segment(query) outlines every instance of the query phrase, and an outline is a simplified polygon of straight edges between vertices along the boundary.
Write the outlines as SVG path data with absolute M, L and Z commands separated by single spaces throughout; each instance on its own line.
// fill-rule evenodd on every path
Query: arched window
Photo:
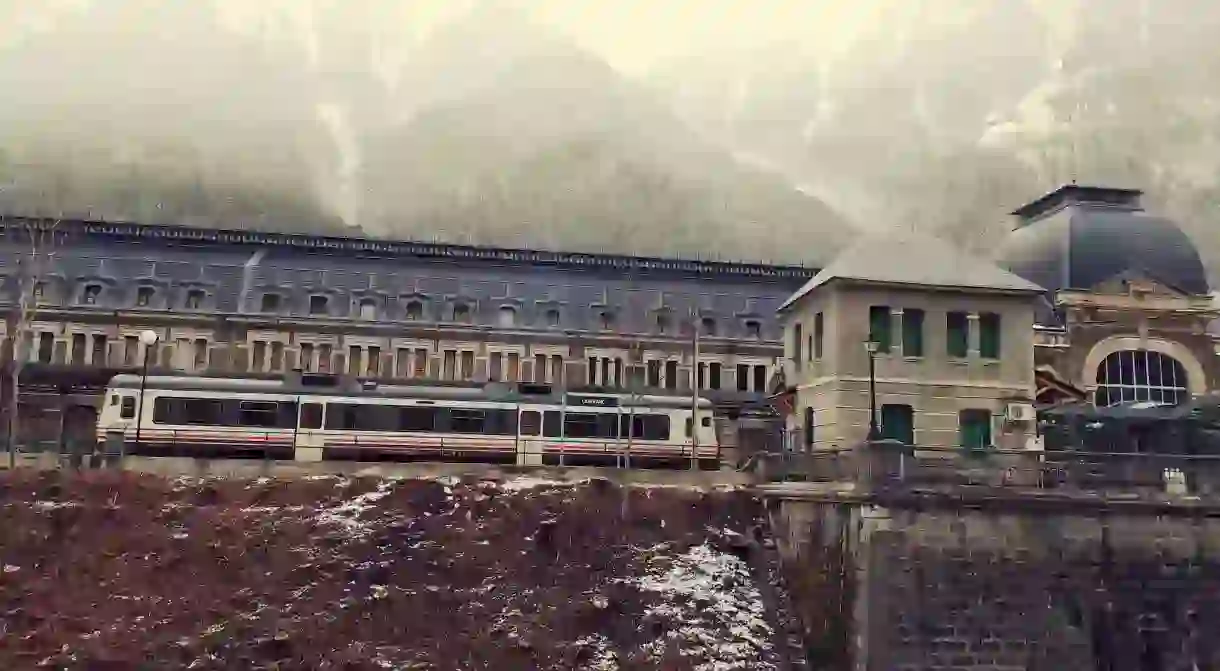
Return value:
M 1126 350 L 1110 353 L 1097 368 L 1095 403 L 1099 408 L 1126 402 L 1149 402 L 1175 404 L 1189 400 L 1190 396 L 1187 374 L 1182 364 L 1174 358 L 1158 352 L 1145 350 Z
M 416 321 L 422 320 L 424 312 L 423 303 L 417 300 L 411 300 L 406 304 L 405 315 L 407 320 Z

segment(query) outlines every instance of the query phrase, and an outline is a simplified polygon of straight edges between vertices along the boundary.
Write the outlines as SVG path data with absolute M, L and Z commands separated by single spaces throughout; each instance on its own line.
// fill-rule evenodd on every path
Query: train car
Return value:
M 613 393 L 562 392 L 545 385 L 511 384 L 472 385 L 381 385 L 322 375 L 287 376 L 283 379 L 122 375 L 111 380 L 98 421 L 99 441 L 119 432 L 127 454 L 214 457 L 252 457 L 308 461 L 331 460 L 467 461 L 527 465 L 618 465 L 636 467 L 719 468 L 719 455 L 711 402 L 679 397 Z

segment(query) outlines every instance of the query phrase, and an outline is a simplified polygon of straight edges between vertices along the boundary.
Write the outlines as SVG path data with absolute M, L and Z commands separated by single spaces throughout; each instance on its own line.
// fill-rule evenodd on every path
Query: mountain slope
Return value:
M 439 34 L 416 55 L 403 79 L 401 107 L 410 111 L 402 123 L 369 135 L 364 142 L 363 180 L 367 197 L 361 220 L 371 230 L 395 230 L 407 223 L 416 233 L 466 241 L 656 254 L 680 254 L 822 263 L 852 234 L 845 221 L 816 199 L 796 191 L 785 179 L 739 165 L 727 152 L 697 136 L 648 91 L 623 79 L 605 63 L 528 23 L 518 15 L 494 9 L 492 18 L 480 12 Z M 809 246 L 791 245 L 793 239 L 809 239 Z

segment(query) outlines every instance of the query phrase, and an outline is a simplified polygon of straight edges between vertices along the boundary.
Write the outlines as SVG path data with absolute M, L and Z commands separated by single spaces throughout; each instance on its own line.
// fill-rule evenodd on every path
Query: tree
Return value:
M 31 328 L 46 289 L 46 278 L 55 266 L 62 235 L 59 228 L 60 220 L 32 219 L 0 219 L 0 243 L 9 250 L 0 249 L 0 254 L 10 255 L 12 271 L 8 273 L 2 288 L 8 289 L 4 298 L 4 338 L 0 350 L 0 417 L 9 453 L 9 468 L 15 465 L 16 437 L 18 433 L 19 381 L 24 363 L 30 358 L 32 343 Z

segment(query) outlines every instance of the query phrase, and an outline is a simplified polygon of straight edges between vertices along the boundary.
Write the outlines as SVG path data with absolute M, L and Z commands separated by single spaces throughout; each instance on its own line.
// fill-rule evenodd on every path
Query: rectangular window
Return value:
M 299 368 L 304 372 L 314 372 L 314 346 L 309 343 L 303 343 L 300 345 L 299 360 Z
M 807 406 L 804 410 L 804 441 L 806 451 L 811 450 L 815 440 L 815 412 L 813 407 Z
M 671 360 L 665 362 L 664 388 L 669 389 L 677 389 L 678 385 L 678 367 L 676 361 Z
M 1001 351 L 1001 316 L 996 313 L 980 313 L 979 318 L 979 351 L 980 357 L 990 359 L 999 359 Z
M 395 358 L 395 377 L 406 378 L 411 376 L 410 357 L 410 350 L 406 348 L 397 348 Z
M 461 351 L 460 364 L 461 379 L 468 381 L 474 378 L 474 351 Z
M 813 346 L 813 351 L 812 356 L 816 359 L 820 360 L 823 356 L 824 328 L 824 317 L 822 311 L 815 315 L 814 325 Z
M 946 326 L 947 332 L 946 351 L 949 357 L 964 358 L 968 356 L 969 342 L 969 320 L 966 312 L 949 312 L 946 316 Z
M 86 338 L 84 334 L 73 334 L 71 342 L 71 364 L 79 366 L 85 364 L 86 346 Z
M 135 415 L 135 399 L 131 396 L 123 396 L 122 398 L 120 410 L 120 418 L 125 419 L 132 419 Z
M 428 352 L 426 348 L 416 348 L 414 355 L 415 378 L 426 378 L 428 375 Z
M 54 346 L 54 335 L 48 332 L 42 332 L 39 337 L 39 342 L 37 360 L 41 363 L 48 364 L 52 362 Z
M 757 393 L 767 393 L 767 371 L 766 366 L 761 364 L 753 366 L 754 387 L 753 391 Z
M 124 336 L 123 363 L 126 367 L 136 365 L 136 360 L 139 347 L 139 339 L 135 336 Z
M 321 429 L 323 425 L 323 405 L 318 403 L 305 403 L 301 405 L 300 414 L 300 429 Z
M 659 388 L 661 385 L 661 369 L 662 361 L 653 359 L 646 362 L 646 386 L 652 388 Z
M 522 411 L 520 418 L 520 434 L 523 436 L 537 436 L 541 435 L 542 429 L 542 420 L 540 411 Z
M 375 378 L 380 375 L 380 362 L 381 354 L 380 347 L 371 345 L 368 349 L 368 358 L 366 364 L 366 375 Z
M 361 359 L 364 350 L 358 346 L 349 346 L 349 352 L 347 368 L 348 374 L 352 376 L 359 376 L 362 372 Z
M 880 423 L 881 435 L 883 439 L 894 440 L 910 445 L 914 444 L 914 434 L 913 411 L 912 406 L 901 404 L 886 404 L 880 408 Z
M 194 350 L 193 363 L 195 371 L 200 372 L 205 370 L 208 365 L 208 340 L 204 338 L 197 338 L 194 342 Z
M 266 343 L 262 341 L 253 341 L 252 348 L 250 370 L 258 372 L 262 372 L 266 364 Z
M 442 367 L 442 379 L 447 380 L 452 380 L 456 379 L 456 360 L 457 354 L 456 350 L 446 350 L 443 352 Z
M 706 371 L 707 365 L 704 361 L 697 364 L 697 389 L 706 389 Z
M 962 447 L 968 449 L 984 449 L 992 446 L 992 437 L 991 433 L 992 423 L 991 411 L 983 409 L 966 409 L 959 412 L 959 442 Z
M 105 335 L 95 334 L 92 338 L 92 350 L 90 360 L 90 364 L 94 366 L 107 366 L 107 338 Z
M 329 344 L 321 344 L 318 349 L 318 358 L 319 360 L 317 370 L 321 373 L 328 373 L 332 371 L 333 363 L 333 346 Z
M 549 381 L 546 374 L 547 358 L 546 354 L 535 354 L 534 359 L 533 382 L 540 384 L 545 383 Z
M 564 367 L 564 359 L 562 355 L 551 355 L 551 366 L 550 375 L 552 384 L 560 385 L 564 384 L 566 375 Z
M 489 356 L 489 365 L 488 380 L 495 382 L 501 381 L 502 377 L 502 354 L 499 352 L 492 352 Z
M 270 347 L 270 370 L 273 372 L 282 372 L 284 365 L 284 346 L 283 342 L 273 341 Z
M 902 356 L 917 357 L 922 357 L 924 352 L 923 345 L 924 311 L 919 309 L 904 309 L 902 316 Z
M 718 362 L 714 362 L 709 365 L 708 389 L 719 390 L 721 387 L 721 382 L 722 364 Z
M 736 367 L 736 375 L 737 391 L 749 391 L 750 371 L 750 367 L 746 364 L 738 364 Z
M 795 370 L 801 370 L 803 360 L 802 351 L 803 340 L 802 329 L 802 325 L 798 323 L 793 326 L 793 334 L 792 343 L 793 347 L 791 359 L 793 363 Z
M 519 371 L 520 367 L 520 355 L 515 352 L 509 352 L 506 357 L 506 369 L 505 373 L 506 381 L 511 382 L 518 382 L 520 375 Z
M 398 411 L 398 421 L 397 430 L 411 432 L 430 432 L 435 430 L 437 409 L 428 407 L 400 407 Z
M 890 351 L 892 343 L 892 332 L 891 309 L 887 306 L 871 306 L 869 310 L 869 341 L 877 343 L 877 352 L 886 354 Z

